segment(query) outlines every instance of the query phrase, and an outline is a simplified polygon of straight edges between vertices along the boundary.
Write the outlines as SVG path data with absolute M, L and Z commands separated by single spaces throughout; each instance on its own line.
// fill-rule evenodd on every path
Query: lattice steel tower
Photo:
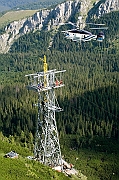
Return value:
M 62 166 L 62 162 L 61 153 L 60 147 L 58 134 L 55 116 L 55 112 L 59 112 L 63 110 L 59 107 L 59 105 L 57 99 L 55 95 L 55 88 L 59 88 L 64 86 L 62 79 L 62 74 L 67 70 L 57 71 L 55 70 L 57 69 L 51 70 L 47 70 L 47 66 L 46 57 L 45 55 L 43 59 L 44 65 L 44 71 L 33 74 L 25 75 L 30 79 L 30 83 L 28 86 L 29 89 L 35 90 L 38 94 L 38 105 L 37 103 L 38 109 L 38 118 L 36 136 L 35 141 L 34 156 L 42 163 L 53 167 L 58 166 Z

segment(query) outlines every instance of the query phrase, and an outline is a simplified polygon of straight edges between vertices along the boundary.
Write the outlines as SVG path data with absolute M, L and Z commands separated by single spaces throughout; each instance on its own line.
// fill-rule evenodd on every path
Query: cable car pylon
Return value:
M 55 95 L 55 89 L 60 88 L 64 86 L 62 79 L 63 74 L 66 70 L 57 71 L 56 69 L 50 70 L 48 70 L 46 59 L 46 57 L 44 54 L 44 59 L 40 58 L 43 62 L 44 66 L 44 70 L 43 72 L 39 72 L 32 74 L 25 75 L 29 80 L 30 81 L 28 86 L 27 87 L 32 90 L 35 90 L 38 94 L 38 105 L 37 103 L 38 109 L 38 117 L 36 134 L 35 141 L 34 152 L 34 156 L 37 160 L 46 165 L 53 167 L 57 167 L 57 166 L 61 167 L 61 171 L 62 169 L 62 162 L 61 151 L 60 146 L 58 133 L 55 115 L 56 112 L 60 112 L 63 110 L 59 106 L 57 99 Z

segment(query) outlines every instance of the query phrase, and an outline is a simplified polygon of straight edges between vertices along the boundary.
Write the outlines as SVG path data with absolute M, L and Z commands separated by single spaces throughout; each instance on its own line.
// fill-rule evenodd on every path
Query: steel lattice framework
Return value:
M 62 111 L 62 110 L 59 106 L 57 99 L 55 95 L 55 88 L 59 88 L 64 86 L 62 79 L 62 73 L 66 71 L 67 70 L 57 71 L 55 70 L 57 69 L 51 70 L 47 70 L 46 56 L 45 58 L 45 55 L 43 60 L 44 64 L 44 71 L 33 74 L 25 75 L 28 76 L 30 80 L 30 84 L 28 86 L 29 89 L 35 90 L 38 94 L 38 105 L 37 103 L 38 109 L 38 118 L 36 136 L 35 141 L 34 156 L 42 163 L 53 167 L 58 166 L 62 166 L 62 162 L 60 146 L 59 141 L 58 133 L 55 116 L 55 113 L 58 112 Z

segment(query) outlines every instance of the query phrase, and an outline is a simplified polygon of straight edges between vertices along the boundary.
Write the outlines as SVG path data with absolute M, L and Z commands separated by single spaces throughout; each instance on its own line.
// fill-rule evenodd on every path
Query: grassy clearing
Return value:
M 78 180 L 76 176 L 74 176 L 71 178 L 62 173 L 56 171 L 49 167 L 44 165 L 37 161 L 27 159 L 26 157 L 32 154 L 28 148 L 23 147 L 19 144 L 20 143 L 15 141 L 13 136 L 9 136 L 9 138 L 5 137 L 0 131 L 0 180 Z M 19 157 L 15 159 L 11 158 L 5 158 L 4 155 L 12 150 L 15 150 L 19 155 Z M 81 178 L 80 180 L 86 180 L 82 178 Z
M 8 12 L 1 17 L 0 18 L 0 29 L 7 25 L 9 23 L 13 21 L 25 18 L 34 15 L 32 14 L 36 14 L 34 13 L 38 11 L 39 10 L 22 10 L 18 11 L 12 11 Z
M 118 169 L 119 165 L 119 154 L 115 154 L 113 153 L 111 154 L 103 152 L 97 152 L 92 150 L 84 149 L 80 149 L 78 153 L 76 150 L 71 150 L 70 148 L 68 152 L 67 148 L 65 152 L 63 149 L 67 162 L 71 162 L 79 172 L 82 172 L 86 177 L 87 175 L 87 180 L 115 180 L 119 179 L 119 173 Z

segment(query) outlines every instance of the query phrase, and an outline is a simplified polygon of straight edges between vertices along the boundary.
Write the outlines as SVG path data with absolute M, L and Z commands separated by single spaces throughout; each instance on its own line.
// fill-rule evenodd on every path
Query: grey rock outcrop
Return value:
M 119 4 L 119 0 L 106 0 L 104 4 L 103 2 L 99 7 L 98 14 L 97 12 L 98 17 L 102 16 L 103 14 L 108 13 L 112 11 L 115 11 L 119 9 L 119 5 L 117 4 Z
M 15 21 L 11 23 L 7 26 L 5 28 L 5 33 L 1 35 L 0 36 L 0 53 L 4 53 L 8 52 L 8 51 L 14 40 L 18 38 L 20 36 L 19 32 L 21 28 L 22 28 L 24 23 L 26 20 L 27 19 L 22 19 L 24 20 Z
M 98 18 L 102 16 L 107 13 L 110 13 L 111 11 L 115 11 L 119 10 L 119 0 L 107 0 L 103 1 L 105 0 L 101 0 L 96 2 L 94 7 L 90 10 L 88 14 L 90 17 L 90 18 L 93 17 Z

